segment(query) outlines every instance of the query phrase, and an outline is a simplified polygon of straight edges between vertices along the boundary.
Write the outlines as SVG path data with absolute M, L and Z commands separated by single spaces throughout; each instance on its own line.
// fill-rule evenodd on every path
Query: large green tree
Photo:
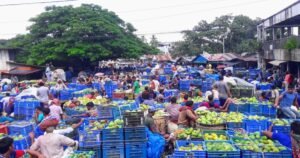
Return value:
M 145 43 L 134 34 L 135 29 L 132 24 L 125 22 L 121 19 L 113 12 L 104 9 L 97 5 L 89 5 L 85 4 L 79 7 L 66 6 L 62 7 L 53 6 L 45 8 L 47 10 L 36 17 L 29 20 L 34 23 L 28 28 L 29 34 L 18 36 L 10 41 L 10 46 L 22 48 L 23 52 L 17 58 L 19 62 L 25 62 L 29 64 L 35 64 L 40 65 L 50 61 L 58 63 L 69 64 L 80 64 L 77 62 L 90 63 L 97 63 L 98 60 L 122 58 L 135 58 L 147 53 L 156 53 L 157 50 Z
M 237 16 L 228 15 L 224 15 L 216 18 L 215 20 L 210 23 L 204 20 L 200 21 L 192 30 L 183 31 L 184 39 L 183 41 L 177 42 L 175 43 L 171 52 L 175 55 L 196 55 L 203 52 L 214 53 L 219 53 L 223 52 L 223 44 L 225 48 L 225 52 L 233 52 L 237 53 L 250 52 L 255 53 L 259 49 L 259 45 L 256 40 L 256 27 L 260 19 L 253 20 L 246 16 L 241 15 Z

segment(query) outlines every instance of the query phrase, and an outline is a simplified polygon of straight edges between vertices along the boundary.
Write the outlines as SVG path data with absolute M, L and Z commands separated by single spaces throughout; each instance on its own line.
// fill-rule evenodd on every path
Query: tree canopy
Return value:
M 50 61 L 54 61 L 62 63 L 74 64 L 78 64 L 78 62 L 96 62 L 100 60 L 122 58 L 136 58 L 143 54 L 152 53 L 156 53 L 159 51 L 145 43 L 134 34 L 135 29 L 132 24 L 125 22 L 121 19 L 113 12 L 104 9 L 97 5 L 92 5 L 84 4 L 79 7 L 66 6 L 62 7 L 53 6 L 49 7 L 46 7 L 46 11 L 35 17 L 29 20 L 34 23 L 28 28 L 29 33 L 24 35 L 20 35 L 16 37 L 9 42 L 11 47 L 18 47 L 23 49 L 23 52 L 17 56 L 17 61 L 27 63 L 40 65 Z
M 257 32 L 256 27 L 260 20 L 258 19 L 253 20 L 246 16 L 241 15 L 237 16 L 228 15 L 224 15 L 216 18 L 215 20 L 210 23 L 204 20 L 199 22 L 192 30 L 183 31 L 184 36 L 184 40 L 179 42 L 175 42 L 171 52 L 175 55 L 196 55 L 203 52 L 214 53 L 219 53 L 223 52 L 223 40 L 224 38 L 225 52 L 230 52 L 239 53 L 248 52 L 255 53 L 259 47 L 255 37 Z

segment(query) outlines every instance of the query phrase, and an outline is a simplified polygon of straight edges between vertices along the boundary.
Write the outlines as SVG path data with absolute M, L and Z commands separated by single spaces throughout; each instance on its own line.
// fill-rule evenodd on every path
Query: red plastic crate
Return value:
M 0 133 L 8 134 L 8 129 L 6 125 L 0 125 Z
M 112 98 L 115 99 L 124 99 L 125 95 L 125 93 L 115 92 L 114 91 Z

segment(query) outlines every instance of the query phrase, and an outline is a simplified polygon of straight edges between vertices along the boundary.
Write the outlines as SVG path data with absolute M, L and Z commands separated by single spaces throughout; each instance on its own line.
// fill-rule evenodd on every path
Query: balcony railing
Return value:
M 299 46 L 300 44 L 300 36 L 289 36 L 291 37 L 287 37 L 275 40 L 267 41 L 266 40 L 263 44 L 263 50 L 268 51 L 273 51 L 275 49 L 284 49 L 284 47 L 287 41 L 291 38 L 296 38 L 298 42 Z

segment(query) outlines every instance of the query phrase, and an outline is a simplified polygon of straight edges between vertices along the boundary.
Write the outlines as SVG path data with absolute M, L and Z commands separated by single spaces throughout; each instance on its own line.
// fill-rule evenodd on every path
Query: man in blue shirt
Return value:
M 291 109 L 292 105 L 295 105 L 297 108 L 298 110 L 298 105 L 297 98 L 298 96 L 296 92 L 294 92 L 294 87 L 293 85 L 289 85 L 287 91 L 283 92 L 275 102 L 275 105 L 273 105 L 277 108 L 280 108 L 284 115 L 288 117 L 293 119 L 300 118 L 300 113 L 296 110 L 292 108 Z
M 286 147 L 292 149 L 293 151 L 293 156 L 298 158 L 298 157 L 300 153 L 300 133 L 300 121 L 295 121 L 291 123 L 291 130 L 290 134 L 278 133 L 276 133 L 272 132 L 272 129 L 273 125 L 266 131 L 262 132 L 262 134 L 273 140 L 276 140 Z

